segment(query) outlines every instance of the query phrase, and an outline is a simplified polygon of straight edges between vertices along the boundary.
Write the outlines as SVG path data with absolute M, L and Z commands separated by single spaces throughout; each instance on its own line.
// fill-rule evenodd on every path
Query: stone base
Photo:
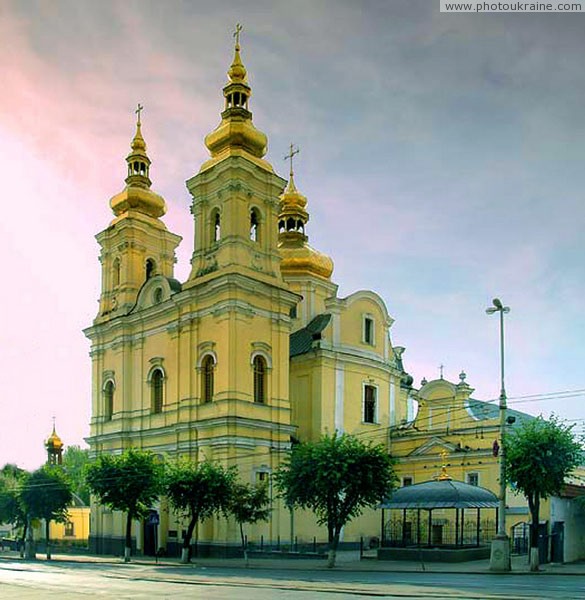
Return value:
M 486 559 L 489 557 L 490 550 L 488 546 L 479 546 L 481 547 L 451 548 L 385 547 L 378 549 L 377 556 L 378 560 L 387 561 L 399 561 L 456 563 Z
M 510 541 L 508 537 L 504 536 L 505 537 L 497 537 L 492 541 L 490 557 L 490 570 L 497 572 L 507 572 L 511 571 Z

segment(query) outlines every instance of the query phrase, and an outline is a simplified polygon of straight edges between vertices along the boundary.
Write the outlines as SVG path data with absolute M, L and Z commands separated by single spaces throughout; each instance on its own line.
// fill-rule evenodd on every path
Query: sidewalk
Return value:
M 156 561 L 154 557 L 132 557 L 131 563 L 124 563 L 122 558 L 111 556 L 79 555 L 71 554 L 53 554 L 53 562 L 83 563 L 113 565 L 141 565 L 163 570 L 167 567 L 201 570 L 217 568 L 223 569 L 297 571 L 327 571 L 326 559 L 300 559 L 252 558 L 247 567 L 243 559 L 201 558 L 193 559 L 190 564 L 182 564 L 179 559 L 165 557 Z M 471 574 L 486 574 L 503 575 L 499 573 L 493 573 L 489 568 L 489 559 L 459 563 L 422 563 L 411 561 L 379 561 L 374 558 L 360 559 L 356 552 L 346 553 L 340 551 L 335 570 L 353 572 L 415 572 Z M 536 576 L 546 575 L 585 576 L 585 561 L 573 563 L 541 565 L 539 573 L 531 573 Z M 531 574 L 526 556 L 512 556 L 512 571 L 505 575 Z M 22 560 L 17 552 L 5 551 L 0 553 L 0 559 Z M 45 554 L 37 553 L 37 560 L 45 561 Z

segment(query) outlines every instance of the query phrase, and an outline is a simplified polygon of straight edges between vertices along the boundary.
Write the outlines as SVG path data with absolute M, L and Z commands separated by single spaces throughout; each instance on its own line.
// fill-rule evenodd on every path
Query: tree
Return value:
M 84 505 L 88 506 L 90 502 L 90 491 L 85 478 L 85 466 L 90 462 L 88 449 L 83 449 L 78 446 L 74 445 L 67 447 L 63 455 L 62 466 L 70 480 L 73 492 Z
M 334 567 L 340 532 L 343 526 L 357 516 L 367 507 L 374 507 L 388 496 L 397 479 L 393 467 L 393 460 L 381 445 L 367 444 L 348 434 L 323 436 L 320 441 L 303 443 L 294 446 L 288 461 L 276 472 L 276 483 L 284 500 L 289 506 L 312 510 L 316 514 L 318 524 L 327 526 L 329 546 L 328 567 Z
M 505 451 L 505 478 L 526 496 L 531 516 L 530 551 L 530 570 L 538 570 L 538 532 L 540 501 L 560 493 L 566 477 L 583 460 L 583 449 L 572 432 L 572 426 L 563 425 L 553 416 L 549 421 L 539 417 L 525 422 L 504 437 Z
M 271 510 L 268 505 L 270 501 L 268 493 L 268 484 L 263 484 L 257 485 L 245 484 L 237 482 L 233 484 L 231 494 L 229 506 L 229 513 L 233 515 L 239 526 L 243 552 L 246 565 L 248 564 L 248 559 L 246 538 L 244 532 L 244 524 L 251 524 L 268 520 Z
M 130 448 L 119 455 L 101 454 L 95 462 L 88 464 L 86 468 L 86 481 L 91 491 L 99 498 L 100 502 L 113 510 L 125 512 L 127 516 L 126 524 L 124 561 L 129 563 L 131 552 L 131 539 L 132 521 L 143 516 L 158 497 L 160 492 L 163 467 L 155 455 L 150 452 Z
M 207 460 L 198 464 L 187 461 L 178 461 L 168 467 L 166 478 L 165 491 L 172 506 L 190 520 L 184 537 L 181 561 L 185 563 L 189 562 L 191 542 L 194 529 L 197 523 L 221 511 L 225 513 L 229 508 L 230 497 L 235 477 L 235 469 L 228 469 Z
M 22 536 L 21 541 L 21 546 L 24 550 L 24 542 L 27 530 L 27 517 L 20 501 L 20 491 L 23 480 L 29 473 L 13 464 L 6 464 L 0 471 L 0 523 L 10 524 L 15 528 L 21 531 Z
M 51 560 L 50 539 L 50 521 L 66 522 L 68 517 L 67 508 L 71 503 L 72 499 L 71 486 L 66 475 L 60 467 L 46 465 L 35 471 L 23 479 L 19 500 L 28 518 L 30 527 L 30 519 L 45 519 L 46 559 Z

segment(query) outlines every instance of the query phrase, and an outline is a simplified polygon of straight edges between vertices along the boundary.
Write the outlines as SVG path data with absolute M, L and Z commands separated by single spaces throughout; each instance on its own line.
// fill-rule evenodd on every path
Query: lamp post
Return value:
M 504 314 L 510 313 L 510 308 L 503 305 L 499 298 L 494 298 L 492 306 L 485 309 L 488 315 L 499 313 L 500 317 L 500 363 L 501 385 L 499 400 L 500 432 L 499 466 L 500 484 L 497 534 L 492 542 L 490 558 L 490 570 L 503 572 L 511 570 L 510 548 L 505 525 L 506 497 L 505 462 L 505 447 L 503 441 L 505 432 L 507 405 L 504 378 Z

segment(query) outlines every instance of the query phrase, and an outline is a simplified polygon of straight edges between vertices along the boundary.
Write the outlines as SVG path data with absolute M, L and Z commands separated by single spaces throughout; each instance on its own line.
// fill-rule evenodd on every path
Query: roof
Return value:
M 321 338 L 321 334 L 331 320 L 331 314 L 327 313 L 323 313 L 315 317 L 303 328 L 290 335 L 290 357 L 301 355 L 307 353 L 313 346 L 313 341 Z
M 474 486 L 460 481 L 450 480 L 435 480 L 400 488 L 392 493 L 389 499 L 385 500 L 379 507 L 387 509 L 420 509 L 459 508 L 494 508 L 498 506 L 498 497 L 489 490 L 478 486 Z
M 474 419 L 478 420 L 495 419 L 499 419 L 499 404 L 482 401 L 470 398 L 467 402 L 469 412 Z M 515 417 L 515 421 L 514 425 L 518 426 L 527 421 L 534 419 L 534 417 L 525 413 L 513 409 L 507 408 L 506 413 L 508 417 Z

